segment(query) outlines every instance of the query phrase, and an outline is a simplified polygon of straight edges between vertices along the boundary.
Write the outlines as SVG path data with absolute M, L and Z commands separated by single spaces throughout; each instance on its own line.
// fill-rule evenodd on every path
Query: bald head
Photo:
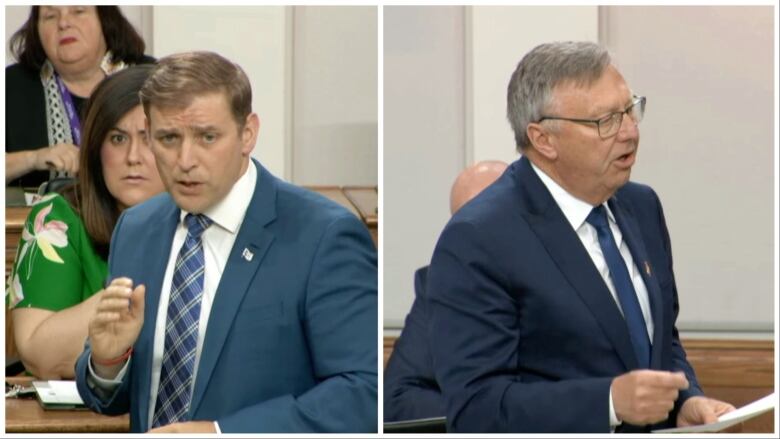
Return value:
M 495 181 L 504 171 L 508 165 L 501 161 L 481 161 L 467 168 L 460 173 L 456 179 L 452 187 L 450 197 L 450 206 L 451 214 L 453 214 L 469 201 L 477 195 L 484 189 Z

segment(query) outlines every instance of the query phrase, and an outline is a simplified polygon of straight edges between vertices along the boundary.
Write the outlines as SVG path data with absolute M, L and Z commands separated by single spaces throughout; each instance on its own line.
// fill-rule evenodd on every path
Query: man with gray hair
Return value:
M 109 271 L 114 280 L 100 294 L 96 311 L 89 323 L 89 343 L 76 365 L 77 389 L 89 408 L 111 416 L 129 412 L 131 432 L 184 433 L 376 432 L 377 366 L 377 303 L 376 250 L 363 223 L 344 208 L 318 195 L 281 181 L 251 157 L 261 123 L 253 111 L 250 81 L 239 66 L 213 52 L 192 52 L 162 57 L 140 91 L 150 145 L 167 192 L 122 213 L 111 240 Z
M 449 431 L 463 432 L 645 432 L 655 428 L 709 423 L 734 408 L 729 404 L 704 397 L 682 347 L 675 326 L 678 309 L 670 242 L 661 205 L 652 188 L 627 181 L 636 157 L 646 98 L 634 95 L 602 46 L 586 42 L 562 42 L 538 45 L 519 62 L 508 87 L 508 116 L 522 158 L 511 165 L 501 178 L 453 216 L 438 241 L 428 274 L 432 348 L 437 380 L 446 399 Z

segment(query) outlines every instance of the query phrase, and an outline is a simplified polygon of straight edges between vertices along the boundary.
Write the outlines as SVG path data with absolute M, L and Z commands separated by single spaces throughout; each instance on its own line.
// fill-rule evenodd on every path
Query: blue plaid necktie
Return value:
M 640 368 L 649 368 L 650 362 L 650 352 L 651 348 L 646 325 L 636 293 L 624 260 L 619 251 L 609 226 L 605 208 L 601 205 L 592 209 L 586 220 L 590 224 L 596 229 L 599 243 L 606 261 L 625 319 Z
M 177 258 L 174 270 L 171 290 L 167 312 L 165 335 L 164 352 L 157 399 L 152 426 L 157 427 L 180 421 L 184 418 L 189 409 L 192 393 L 193 376 L 204 278 L 204 258 L 201 234 L 213 222 L 204 215 L 187 214 L 184 220 L 188 231 L 186 238 Z

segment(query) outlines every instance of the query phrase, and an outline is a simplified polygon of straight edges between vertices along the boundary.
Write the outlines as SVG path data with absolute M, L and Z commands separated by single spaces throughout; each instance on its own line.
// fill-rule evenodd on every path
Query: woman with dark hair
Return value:
M 49 180 L 53 172 L 75 174 L 79 168 L 77 146 L 80 142 L 81 126 L 81 107 L 92 91 L 103 78 L 130 65 L 154 61 L 144 55 L 145 43 L 116 6 L 32 6 L 28 20 L 10 39 L 10 50 L 19 62 L 6 68 L 6 184 L 11 186 L 32 187 Z
M 145 120 L 138 94 L 153 65 L 131 67 L 109 77 L 99 84 L 86 104 L 83 136 L 79 159 L 81 169 L 77 183 L 58 194 L 49 194 L 34 204 L 25 224 L 15 263 L 8 281 L 6 297 L 11 308 L 15 340 L 20 357 L 27 370 L 37 377 L 50 379 L 74 377 L 74 365 L 87 337 L 88 322 L 95 309 L 98 293 L 103 287 L 107 274 L 107 258 L 112 231 L 121 212 L 126 208 L 141 202 L 164 190 L 145 132 Z

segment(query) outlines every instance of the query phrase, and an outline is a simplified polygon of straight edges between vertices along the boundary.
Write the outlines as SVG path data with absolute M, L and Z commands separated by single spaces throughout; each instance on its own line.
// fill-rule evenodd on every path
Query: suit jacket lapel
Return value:
M 140 413 L 141 431 L 147 431 L 149 427 L 148 422 L 150 391 L 155 329 L 161 291 L 165 271 L 170 253 L 170 246 L 160 246 L 159 243 L 172 243 L 179 220 L 180 210 L 171 200 L 170 206 L 160 213 L 160 222 L 159 227 L 152 228 L 145 236 L 142 246 L 150 252 L 148 256 L 149 260 L 162 262 L 154 264 L 147 264 L 144 268 L 149 270 L 146 279 L 145 307 L 144 324 L 134 349 L 135 355 L 133 361 L 138 363 L 134 367 L 138 372 L 138 387 L 140 391 L 140 400 L 138 401 Z
M 256 186 L 250 203 L 225 267 L 213 302 L 199 363 L 190 411 L 190 416 L 196 413 L 204 394 L 240 305 L 256 272 L 275 236 L 264 227 L 276 218 L 276 185 L 275 178 L 259 164 L 255 163 L 258 172 Z
M 647 253 L 637 221 L 628 203 L 622 203 L 617 195 L 608 202 L 617 222 L 630 251 L 635 264 L 639 271 L 645 284 L 648 293 L 651 310 L 651 316 L 655 328 L 651 348 L 651 368 L 660 368 L 661 362 L 660 354 L 662 349 L 655 349 L 656 346 L 661 346 L 664 323 L 664 318 L 660 301 L 661 299 L 660 287 L 652 271 Z
M 589 309 L 607 337 L 613 345 L 626 368 L 630 370 L 639 367 L 630 339 L 627 326 L 613 298 L 576 233 L 571 226 L 541 180 L 533 170 L 527 158 L 523 157 L 517 172 L 518 186 L 528 211 L 523 213 L 525 219 L 546 247 L 550 256 Z

